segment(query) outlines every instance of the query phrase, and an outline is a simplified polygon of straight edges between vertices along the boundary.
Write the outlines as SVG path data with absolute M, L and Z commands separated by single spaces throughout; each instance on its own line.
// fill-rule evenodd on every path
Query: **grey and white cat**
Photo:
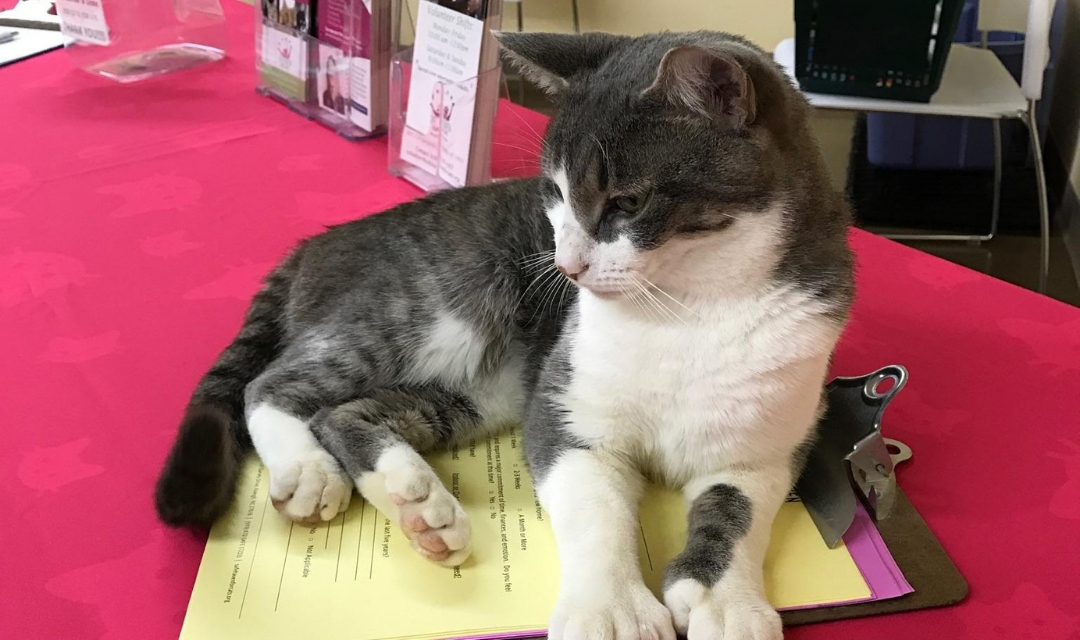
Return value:
M 265 281 L 238 335 L 198 385 L 157 488 L 158 514 L 171 525 L 207 525 L 224 512 L 233 498 L 239 460 L 252 444 L 269 470 L 273 503 L 285 516 L 302 521 L 329 520 L 347 507 L 354 483 L 364 497 L 399 523 L 419 553 L 441 564 L 459 564 L 470 551 L 470 528 L 461 507 L 420 454 L 523 422 L 526 455 L 557 539 L 563 579 L 549 634 L 557 639 L 673 640 L 677 631 L 694 640 L 717 638 L 773 639 L 782 636 L 779 617 L 764 598 L 761 573 L 772 521 L 792 484 L 823 407 L 823 381 L 852 298 L 852 260 L 845 238 L 850 214 L 841 196 L 832 189 L 808 127 L 806 102 L 764 52 L 735 36 L 700 32 L 637 37 L 505 33 L 499 37 L 512 62 L 560 102 L 542 149 L 543 177 L 441 193 L 332 230 L 302 243 Z M 689 505 L 689 544 L 667 569 L 662 605 L 644 585 L 637 555 L 637 506 L 646 477 L 681 488 Z

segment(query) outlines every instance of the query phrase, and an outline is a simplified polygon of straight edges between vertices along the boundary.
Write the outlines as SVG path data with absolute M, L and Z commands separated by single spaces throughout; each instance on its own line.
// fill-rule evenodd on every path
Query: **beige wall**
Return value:
M 582 30 L 598 30 L 629 34 L 635 34 L 663 30 L 684 30 L 707 29 L 727 31 L 743 35 L 770 51 L 779 41 L 793 34 L 792 0 L 760 0 L 753 2 L 742 0 L 578 0 L 580 22 Z M 525 28 L 531 31 L 572 31 L 571 0 L 526 0 L 524 4 Z M 513 28 L 516 8 L 506 2 L 506 28 Z

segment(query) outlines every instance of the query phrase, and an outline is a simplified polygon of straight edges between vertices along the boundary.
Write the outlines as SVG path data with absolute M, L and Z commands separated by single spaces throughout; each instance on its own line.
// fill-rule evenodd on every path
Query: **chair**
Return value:
M 859 97 L 805 93 L 813 107 L 863 112 L 886 112 L 919 115 L 935 115 L 991 119 L 993 123 L 995 157 L 994 164 L 994 193 L 990 225 L 988 233 L 976 235 L 939 234 L 892 234 L 887 237 L 902 240 L 955 240 L 981 242 L 992 239 L 998 228 L 1002 166 L 1000 120 L 1008 118 L 1020 119 L 1029 130 L 1036 173 L 1039 200 L 1040 248 L 1039 289 L 1044 292 L 1049 269 L 1050 221 L 1045 173 L 1035 111 L 1037 101 L 1042 97 L 1044 72 L 1049 61 L 1049 34 L 1053 0 L 1031 0 L 1027 6 L 1017 0 L 980 0 L 979 28 L 984 34 L 981 48 L 953 44 L 946 63 L 940 87 L 928 104 Z M 986 48 L 987 31 L 1017 31 L 1026 33 L 1021 83 L 1017 83 L 993 52 Z M 791 37 L 779 43 L 773 57 L 794 80 L 795 42 Z

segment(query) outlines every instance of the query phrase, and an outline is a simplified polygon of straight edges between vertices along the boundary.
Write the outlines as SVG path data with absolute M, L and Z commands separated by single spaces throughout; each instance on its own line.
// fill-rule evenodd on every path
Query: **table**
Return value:
M 0 414 L 0 638 L 144 640 L 176 639 L 202 550 L 203 537 L 161 527 L 153 515 L 151 489 L 192 387 L 236 329 L 260 278 L 298 238 L 420 195 L 412 186 L 386 175 L 384 142 L 349 143 L 253 92 L 250 8 L 233 2 L 225 3 L 234 38 L 232 59 L 199 71 L 125 87 L 76 72 L 61 53 L 52 53 L 0 70 Z M 971 598 L 959 607 L 792 629 L 788 638 L 1029 638 L 1048 640 L 1076 639 L 1080 625 L 1080 394 L 1080 310 L 857 231 L 851 237 L 859 257 L 859 291 L 852 324 L 835 356 L 835 373 L 857 375 L 897 361 L 911 369 L 911 381 L 886 415 L 886 432 L 912 446 L 915 459 L 900 470 L 900 482 L 971 584 Z M 498 121 L 495 173 L 509 175 L 533 171 L 542 116 L 504 107 Z

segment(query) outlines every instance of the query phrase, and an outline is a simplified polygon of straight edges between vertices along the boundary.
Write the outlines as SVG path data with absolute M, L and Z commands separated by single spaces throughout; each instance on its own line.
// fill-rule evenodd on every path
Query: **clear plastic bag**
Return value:
M 226 53 L 228 36 L 224 15 L 219 0 L 56 0 L 62 31 L 73 39 L 65 48 L 76 66 L 89 72 L 121 82 L 132 82 L 222 59 Z

